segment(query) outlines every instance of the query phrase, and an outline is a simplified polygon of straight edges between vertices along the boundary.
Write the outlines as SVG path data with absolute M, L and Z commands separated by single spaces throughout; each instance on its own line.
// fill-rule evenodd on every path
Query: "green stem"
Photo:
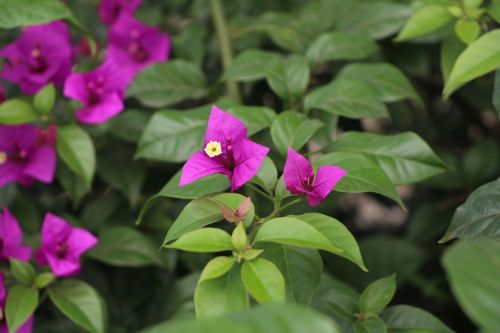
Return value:
M 263 196 L 272 202 L 275 202 L 275 200 L 272 196 L 265 192 L 261 190 L 252 184 L 250 183 L 246 183 L 245 185 L 247 186 L 255 192 L 256 192 Z
M 277 214 L 278 214 L 282 211 L 289 207 L 294 205 L 304 200 L 304 197 L 302 196 L 300 197 L 295 199 L 280 207 L 278 209 L 276 213 Z
M 233 58 L 231 44 L 228 32 L 223 10 L 220 0 L 210 0 L 212 16 L 214 23 L 218 39 L 220 46 L 223 68 L 226 69 L 231 65 Z M 234 80 L 226 80 L 226 84 L 227 94 L 233 99 L 238 102 L 241 102 L 241 100 L 237 84 Z

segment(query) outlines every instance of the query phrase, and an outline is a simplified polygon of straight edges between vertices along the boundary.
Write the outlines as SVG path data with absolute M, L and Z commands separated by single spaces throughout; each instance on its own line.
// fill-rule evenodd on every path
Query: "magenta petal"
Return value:
M 99 124 L 104 122 L 108 120 L 118 114 L 123 110 L 124 106 L 122 99 L 118 92 L 114 92 L 105 96 L 100 102 L 99 104 L 93 105 L 77 110 L 76 115 L 79 121 L 83 123 L 92 124 Z
M 70 224 L 63 219 L 57 216 L 47 212 L 44 219 L 42 229 L 42 246 L 52 247 L 59 243 L 66 241 L 70 234 L 72 228 Z
M 294 194 L 304 194 L 307 190 L 303 188 L 303 184 L 313 173 L 313 169 L 311 165 L 307 159 L 295 151 L 291 148 L 288 148 L 288 153 L 287 158 L 284 169 L 284 180 L 287 190 Z
M 252 178 L 258 171 L 264 159 L 269 152 L 269 148 L 245 138 L 241 142 L 240 144 L 234 146 L 235 166 L 233 173 L 233 178 L 231 182 L 231 191 L 237 190 Z
M 67 259 L 65 258 L 61 259 L 51 254 L 46 254 L 49 266 L 54 274 L 59 277 L 67 277 L 76 275 L 81 271 L 81 266 L 78 260 Z
M 84 229 L 80 228 L 74 228 L 71 233 L 67 240 L 68 248 L 68 257 L 78 260 L 82 254 L 97 244 L 97 238 L 91 233 Z
M 217 106 L 213 105 L 211 111 L 208 123 L 208 125 L 205 137 L 205 146 L 208 141 L 217 141 L 223 144 L 223 149 L 225 149 L 225 144 L 229 138 L 233 143 L 245 139 L 247 136 L 247 131 L 245 126 L 239 119 L 232 115 L 221 110 Z
M 17 333 L 31 333 L 33 329 L 34 316 L 30 316 L 27 320 L 16 332 Z
M 25 168 L 23 173 L 33 178 L 45 183 L 51 183 L 54 177 L 56 166 L 56 153 L 54 147 L 44 145 L 37 148 L 33 154 L 30 162 Z
M 63 91 L 64 96 L 78 100 L 84 103 L 88 99 L 88 95 L 86 87 L 85 78 L 85 74 L 81 73 L 73 73 L 68 76 L 64 84 L 64 93 Z
M 209 157 L 204 153 L 200 152 L 196 152 L 186 162 L 183 167 L 180 181 L 178 186 L 183 186 L 188 184 L 200 178 L 217 173 L 225 174 L 231 181 L 232 173 L 226 167 L 217 160 Z
M 20 175 L 20 169 L 16 167 L 17 166 L 12 163 L 8 163 L 8 162 L 0 166 L 0 187 L 2 187 L 10 183 L 11 182 L 18 180 L 18 179 Z
M 44 250 L 40 248 L 35 253 L 34 257 L 37 264 L 41 266 L 49 264 Z
M 23 236 L 22 231 L 19 225 L 17 220 L 15 218 L 11 213 L 8 208 L 4 208 L 2 213 L 0 216 L 0 236 L 3 240 L 3 242 L 11 244 L 20 244 L 22 240 Z
M 312 192 L 319 198 L 324 199 L 332 191 L 334 187 L 346 173 L 347 171 L 336 166 L 320 166 L 317 171 Z

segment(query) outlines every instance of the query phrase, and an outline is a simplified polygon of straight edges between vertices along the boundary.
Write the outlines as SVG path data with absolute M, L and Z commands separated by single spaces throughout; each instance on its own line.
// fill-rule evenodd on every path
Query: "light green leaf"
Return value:
M 10 261 L 12 276 L 13 274 L 14 278 L 23 283 L 28 285 L 32 284 L 34 279 L 36 275 L 36 273 L 33 267 L 29 263 L 11 258 Z
M 217 278 L 229 272 L 236 262 L 234 257 L 228 257 L 220 256 L 214 258 L 207 263 L 202 272 L 199 280 L 198 281 L 198 285 L 204 281 Z
M 37 289 L 24 285 L 15 285 L 9 288 L 5 309 L 5 313 L 8 329 L 12 332 L 16 332 L 28 319 L 33 313 L 38 305 L 39 299 L 39 293 Z
M 376 162 L 385 172 L 394 184 L 407 184 L 414 183 L 441 173 L 447 170 L 446 166 L 441 160 L 419 136 L 412 132 L 407 132 L 395 135 L 389 135 L 385 136 L 370 133 L 356 132 L 345 132 L 333 145 L 333 151 L 344 151 L 364 154 Z
M 76 125 L 67 125 L 57 127 L 57 142 L 56 146 L 58 155 L 68 167 L 85 181 L 87 188 L 91 187 L 96 165 L 96 158 L 94 146 L 92 140 L 85 130 Z
M 460 39 L 466 44 L 468 45 L 475 41 L 478 37 L 481 31 L 480 25 L 477 21 L 473 20 L 457 20 L 455 27 L 455 32 Z
M 248 134 L 250 136 L 262 130 L 270 127 L 276 117 L 276 112 L 268 107 L 254 106 L 233 106 L 226 109 L 227 112 L 235 116 L 244 123 L 247 128 Z
M 49 272 L 42 272 L 35 277 L 34 284 L 35 287 L 41 289 L 48 287 L 50 284 L 56 280 L 56 276 L 53 273 Z
M 449 78 L 445 86 L 443 94 L 447 97 L 460 87 L 470 81 L 494 70 L 500 66 L 500 29 L 495 29 L 485 34 L 467 47 L 460 55 L 456 61 Z
M 93 287 L 83 281 L 72 279 L 66 279 L 51 285 L 48 289 L 48 293 L 51 300 L 63 314 L 77 325 L 86 330 L 93 333 L 104 333 L 106 330 L 106 321 L 107 315 L 105 306 L 100 297 Z
M 0 7 L 2 10 L 0 13 L 0 28 L 8 29 L 22 26 L 46 23 L 55 20 L 73 18 L 71 11 L 68 8 L 63 2 L 56 0 L 26 0 L 22 1 L 12 0 L 0 0 Z
M 366 287 L 361 296 L 359 300 L 359 307 L 361 312 L 366 313 L 377 313 L 383 310 L 390 302 L 394 296 L 396 289 L 396 285 L 395 274 L 387 277 L 376 280 Z
M 374 162 L 368 157 L 361 154 L 341 151 L 330 153 L 323 155 L 314 162 L 314 166 L 329 165 L 333 165 L 338 166 L 347 171 L 343 178 L 335 185 L 334 190 L 339 192 L 356 193 L 370 192 L 380 194 L 389 198 L 395 201 L 403 208 L 405 208 L 400 196 L 395 187 L 384 171 Z
M 389 117 L 388 112 L 377 91 L 368 84 L 350 80 L 340 79 L 333 82 L 327 85 L 314 90 L 305 97 L 304 106 L 305 110 L 318 109 L 329 112 L 336 115 L 357 119 L 362 118 Z
M 56 99 L 57 95 L 55 87 L 53 83 L 49 83 L 37 92 L 34 97 L 33 102 L 36 112 L 40 114 L 49 114 L 54 106 Z
M 157 264 L 161 263 L 157 245 L 149 238 L 133 228 L 126 226 L 119 226 L 104 229 L 99 235 L 99 241 L 95 247 L 88 253 L 90 257 L 113 266 L 126 267 L 138 267 Z
M 480 327 L 489 332 L 495 332 L 498 328 L 498 310 L 500 306 L 500 285 L 498 282 L 500 279 L 500 240 L 492 240 L 482 239 L 480 240 L 462 240 L 456 243 L 447 249 L 442 259 L 442 263 L 446 271 L 449 283 L 454 294 L 464 312 Z
M 385 322 L 390 332 L 412 333 L 416 332 L 437 333 L 455 333 L 437 318 L 430 313 L 419 308 L 408 305 L 395 305 L 397 306 L 392 306 L 386 309 L 381 313 L 381 317 Z
M 182 172 L 182 168 L 172 177 L 156 196 L 183 199 L 196 199 L 212 193 L 222 192 L 229 188 L 229 182 L 226 176 L 221 174 L 216 174 L 201 178 L 184 186 L 179 186 L 180 179 Z
M 266 69 L 266 78 L 269 85 L 274 92 L 284 101 L 291 103 L 303 95 L 308 85 L 310 74 L 309 63 L 305 57 L 297 55 L 294 55 L 287 58 L 275 62 Z
M 450 74 L 457 59 L 461 53 L 462 53 L 466 46 L 463 42 L 459 40 L 455 34 L 451 34 L 444 39 L 441 47 L 440 58 L 440 62 L 441 70 L 444 80 L 444 81 L 448 81 Z
M 308 119 L 307 117 L 300 113 L 292 111 L 285 111 L 287 112 L 280 113 L 271 126 L 271 136 L 274 143 L 282 155 L 286 156 L 288 147 L 298 150 L 308 141 L 317 130 L 324 125 L 321 121 L 314 119 Z
M 273 161 L 267 156 L 263 161 L 257 173 L 250 181 L 250 182 L 258 185 L 264 189 L 267 193 L 272 194 L 276 186 L 278 173 L 275 165 Z
M 490 16 L 497 22 L 500 22 L 500 0 L 491 0 L 487 8 L 487 11 Z
M 431 5 L 423 7 L 413 14 L 397 36 L 396 41 L 401 41 L 420 36 L 427 34 L 436 30 L 453 20 L 453 17 L 445 6 L 435 5 Z
M 127 89 L 127 96 L 137 98 L 143 105 L 154 108 L 165 107 L 189 99 L 196 99 L 201 98 L 207 95 L 208 91 L 204 74 L 197 66 L 183 60 L 177 59 L 162 63 L 154 64 L 141 71 L 134 79 Z
M 242 266 L 241 271 L 241 278 L 246 289 L 251 296 L 259 303 L 277 302 L 281 303 L 285 303 L 285 281 L 280 271 L 272 262 L 262 258 L 258 258 L 254 260 L 245 262 Z
M 479 239 L 492 238 L 500 238 L 500 177 L 496 180 L 486 184 L 478 188 L 469 196 L 464 204 L 457 208 L 450 225 L 440 242 L 445 242 L 457 237 L 462 239 L 475 238 Z
M 226 232 L 220 229 L 207 227 L 189 232 L 183 235 L 171 244 L 164 244 L 164 247 L 182 250 L 192 252 L 213 252 L 228 251 L 232 250 L 231 236 Z
M 223 79 L 228 79 L 245 82 L 263 79 L 266 77 L 269 68 L 273 67 L 277 62 L 281 61 L 281 56 L 276 53 L 264 51 L 256 49 L 250 49 L 244 51 L 238 55 L 226 70 L 223 75 Z
M 27 102 L 23 100 L 17 99 L 10 99 L 0 104 L 0 124 L 7 124 L 11 125 L 20 124 L 26 123 L 34 121 L 37 117 L 35 112 L 32 106 Z
M 343 32 L 330 32 L 321 35 L 313 41 L 307 50 L 306 57 L 313 63 L 320 63 L 329 61 L 348 60 L 361 60 L 367 58 L 379 50 L 376 43 L 366 35 L 362 34 Z
M 317 229 L 312 226 L 308 223 L 293 217 L 283 217 L 272 219 L 263 224 L 258 230 L 253 243 L 264 242 L 270 242 L 306 248 L 320 249 L 334 253 L 339 253 L 343 251 L 336 246 L 337 245 L 331 243 L 330 240 Z

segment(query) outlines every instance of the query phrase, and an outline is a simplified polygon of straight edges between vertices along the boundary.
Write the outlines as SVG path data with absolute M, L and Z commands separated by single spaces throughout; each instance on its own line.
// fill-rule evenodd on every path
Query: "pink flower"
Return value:
M 97 239 L 89 232 L 84 229 L 71 226 L 70 224 L 63 219 L 50 213 L 47 213 L 42 226 L 42 243 L 35 255 L 35 259 L 39 265 L 43 265 L 48 264 L 51 268 L 54 274 L 59 277 L 64 277 L 76 275 L 80 272 L 80 257 L 97 243 Z
M 231 192 L 239 188 L 256 174 L 269 149 L 248 139 L 246 127 L 239 119 L 223 111 L 214 105 L 212 108 L 205 137 L 204 150 L 193 154 L 184 165 L 179 185 L 183 186 L 200 178 L 216 173 L 220 173 L 227 176 L 231 184 Z
M 307 159 L 290 148 L 288 148 L 288 156 L 285 164 L 284 173 L 284 179 L 286 187 L 292 194 L 305 195 L 310 206 L 315 206 L 325 199 L 327 195 L 331 192 L 338 181 L 345 175 L 347 171 L 335 166 L 320 166 L 316 174 Z
M 121 15 L 123 13 L 133 14 L 143 1 L 141 0 L 101 0 L 99 6 L 99 14 L 101 21 L 107 24 L 111 24 L 115 22 Z
M 127 75 L 131 78 L 141 70 L 146 67 L 154 63 L 166 61 L 168 58 L 170 47 L 170 38 L 166 33 L 162 33 L 158 28 L 150 27 L 133 18 L 130 14 L 122 14 L 119 18 L 112 26 L 109 32 L 108 37 L 109 44 L 106 56 L 108 60 L 121 65 L 119 66 L 127 71 Z
M 80 122 L 91 124 L 97 124 L 105 122 L 122 111 L 124 107 L 123 99 L 126 88 L 129 82 L 118 67 L 113 63 L 108 61 L 92 71 L 83 73 L 72 73 L 67 79 L 64 86 L 64 96 L 75 99 L 83 103 L 83 108 L 76 111 L 76 116 Z
M 32 251 L 29 246 L 23 246 L 22 243 L 23 236 L 22 231 L 16 219 L 12 215 L 8 209 L 5 207 L 0 215 L 0 261 L 5 261 L 12 258 L 24 261 L 29 261 Z
M 5 287 L 5 280 L 4 276 L 0 271 L 0 333 L 9 333 L 6 322 L 5 308 L 7 296 L 7 291 Z M 33 315 L 15 332 L 18 333 L 31 333 L 33 324 Z
M 25 29 L 17 40 L 0 50 L 0 57 L 5 58 L 5 62 L 0 77 L 9 81 L 19 84 L 23 93 L 28 94 L 34 94 L 42 87 L 51 82 L 57 85 L 62 84 L 67 76 L 70 72 L 73 58 L 73 48 L 71 44 L 71 37 L 68 29 L 66 25 L 63 21 L 56 21 L 51 23 L 31 26 Z
M 2 86 L 0 86 L 0 104 L 2 104 L 6 99 L 5 92 Z
M 30 124 L 8 126 L 10 125 L 0 125 L 0 186 L 15 181 L 25 185 L 30 185 L 34 179 L 45 183 L 50 183 L 53 181 L 56 165 L 56 153 L 54 148 L 56 137 L 56 128 L 52 124 L 46 131 L 40 128 Z

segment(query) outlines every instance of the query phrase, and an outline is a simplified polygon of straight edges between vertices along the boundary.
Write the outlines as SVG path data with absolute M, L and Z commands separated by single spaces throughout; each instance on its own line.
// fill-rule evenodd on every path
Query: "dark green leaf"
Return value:
M 30 104 L 23 100 L 17 99 L 10 99 L 0 104 L 0 124 L 7 124 L 11 125 L 20 124 L 26 123 L 34 121 L 37 117 L 33 108 Z
M 272 194 L 275 188 L 277 181 L 277 176 L 278 176 L 276 167 L 273 161 L 268 157 L 266 157 L 260 167 L 257 173 L 250 181 L 251 182 L 258 185 L 264 189 L 264 190 L 270 194 Z
M 181 187 L 179 183 L 182 171 L 183 170 L 179 170 L 167 183 L 160 191 L 157 195 L 159 196 L 182 199 L 196 199 L 208 194 L 225 191 L 230 185 L 226 176 L 221 174 L 216 174 L 201 178 L 191 183 Z
M 89 191 L 89 189 L 86 185 L 85 181 L 81 177 L 74 173 L 65 165 L 61 164 L 57 168 L 56 176 L 59 181 L 67 194 L 71 197 L 73 203 L 73 207 L 78 207 L 81 201 Z
M 500 70 L 497 70 L 495 74 L 495 81 L 493 93 L 493 104 L 496 110 L 497 116 L 499 120 L 500 118 Z
M 245 262 L 241 269 L 241 278 L 246 289 L 251 296 L 259 303 L 276 302 L 285 302 L 285 281 L 280 271 L 272 262 L 262 258 L 258 258 L 254 260 Z
M 355 333 L 387 333 L 387 327 L 383 320 L 378 317 L 371 317 L 360 322 L 356 322 L 354 325 L 354 329 Z
M 465 49 L 466 45 L 457 38 L 455 34 L 451 34 L 444 39 L 441 49 L 440 60 L 441 70 L 444 80 L 447 82 L 456 60 L 463 51 Z
M 269 68 L 281 60 L 280 54 L 254 49 L 244 51 L 238 55 L 224 73 L 223 78 L 246 82 L 262 79 L 266 77 Z
M 274 92 L 283 100 L 290 103 L 302 96 L 308 86 L 310 74 L 309 63 L 305 57 L 297 55 L 294 55 L 276 62 L 267 68 L 266 78 L 269 85 Z
M 389 330 L 389 333 L 412 333 L 416 332 L 437 333 L 454 333 L 454 331 L 449 328 L 437 318 L 430 313 L 419 308 L 408 305 L 395 305 L 397 306 L 392 306 L 386 309 L 381 313 L 381 317 L 385 322 Z
M 262 130 L 270 127 L 276 117 L 276 112 L 268 107 L 252 106 L 233 106 L 226 109 L 227 112 L 232 114 L 244 123 L 247 128 L 248 134 L 250 136 Z
M 29 25 L 40 24 L 45 23 L 59 19 L 64 19 L 72 17 L 72 13 L 63 2 L 56 0 L 26 0 L 22 1 L 12 0 L 0 0 L 0 7 L 2 10 L 0 13 L 0 28 L 4 28 L 6 29 Z
M 15 285 L 9 288 L 5 309 L 5 313 L 8 329 L 12 332 L 16 332 L 28 319 L 33 313 L 38 305 L 39 299 L 39 293 L 37 289 L 23 285 Z
M 361 312 L 366 313 L 377 313 L 383 310 L 390 302 L 394 296 L 396 289 L 396 285 L 395 274 L 387 277 L 376 280 L 366 287 L 361 296 L 359 300 L 359 307 Z
M 150 118 L 150 116 L 148 113 L 141 111 L 132 109 L 128 109 L 113 118 L 109 122 L 111 127 L 110 128 L 111 132 L 117 137 L 125 141 L 134 143 L 138 142 L 144 129 Z

